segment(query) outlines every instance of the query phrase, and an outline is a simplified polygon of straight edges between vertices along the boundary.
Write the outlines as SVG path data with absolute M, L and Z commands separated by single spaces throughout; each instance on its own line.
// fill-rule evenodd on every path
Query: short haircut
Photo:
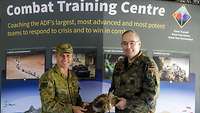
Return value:
M 129 33 L 133 33 L 136 37 L 138 37 L 139 41 L 140 41 L 140 37 L 136 31 L 130 30 L 125 31 L 122 35 L 122 39 L 125 34 L 131 32 Z

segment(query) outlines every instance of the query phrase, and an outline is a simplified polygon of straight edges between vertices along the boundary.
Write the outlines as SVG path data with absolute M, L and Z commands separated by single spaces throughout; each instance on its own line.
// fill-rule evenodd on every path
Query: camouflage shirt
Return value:
M 42 113 L 73 113 L 72 108 L 72 106 L 79 105 L 83 104 L 82 103 L 81 96 L 80 98 L 79 91 L 79 86 L 77 77 L 75 76 L 73 72 L 69 71 L 68 77 L 66 78 L 64 78 L 64 77 L 59 70 L 57 65 L 56 65 L 51 69 L 49 70 L 41 76 L 39 83 L 41 100 L 42 106 Z
M 128 58 L 125 57 L 124 59 L 117 62 L 113 73 L 113 78 L 111 86 L 110 91 L 114 91 L 114 95 L 119 96 L 117 97 L 122 97 L 126 98 L 127 102 L 127 105 L 125 110 L 120 110 L 116 108 L 116 113 L 142 113 L 155 112 L 155 108 L 156 100 L 159 90 L 160 81 L 160 77 L 157 66 L 156 65 L 150 58 L 146 56 L 141 52 L 138 55 L 133 58 L 131 63 L 128 63 Z

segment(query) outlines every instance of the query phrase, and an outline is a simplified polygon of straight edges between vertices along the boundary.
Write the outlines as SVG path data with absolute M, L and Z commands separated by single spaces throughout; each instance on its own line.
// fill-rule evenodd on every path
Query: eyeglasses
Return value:
M 140 42 L 138 41 L 129 41 L 131 42 L 122 41 L 121 44 L 122 47 L 125 47 L 129 45 L 131 46 L 135 46 L 137 42 Z

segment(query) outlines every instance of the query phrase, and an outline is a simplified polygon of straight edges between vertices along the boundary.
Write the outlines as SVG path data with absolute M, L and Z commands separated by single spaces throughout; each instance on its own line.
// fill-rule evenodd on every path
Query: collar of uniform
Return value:
M 142 54 L 142 51 L 139 51 L 139 53 L 131 59 L 130 60 L 129 62 L 128 60 L 128 64 L 132 64 L 135 60 L 136 59 Z
M 68 72 L 68 76 L 66 77 L 62 72 L 61 74 L 60 68 L 59 70 L 57 63 L 53 68 L 54 72 L 55 72 L 60 75 L 65 79 L 69 78 L 71 75 L 69 69 Z

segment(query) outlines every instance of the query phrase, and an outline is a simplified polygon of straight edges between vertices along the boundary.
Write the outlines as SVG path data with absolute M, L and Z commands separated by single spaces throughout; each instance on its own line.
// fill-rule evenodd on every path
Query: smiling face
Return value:
M 72 53 L 57 53 L 56 56 L 57 65 L 60 67 L 67 69 L 69 68 L 69 67 L 72 63 L 73 57 Z
M 141 46 L 141 42 L 139 36 L 138 37 L 137 33 L 130 31 L 129 32 L 125 32 L 122 36 L 121 44 L 123 51 L 125 55 L 126 56 L 130 59 L 132 58 L 139 53 Z

